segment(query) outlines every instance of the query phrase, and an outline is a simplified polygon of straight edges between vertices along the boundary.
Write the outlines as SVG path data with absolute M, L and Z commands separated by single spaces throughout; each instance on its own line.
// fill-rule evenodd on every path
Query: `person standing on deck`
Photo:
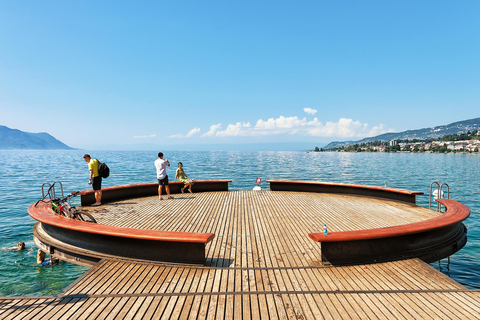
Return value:
M 159 185 L 158 189 L 159 199 L 163 201 L 162 194 L 162 186 L 166 186 L 165 187 L 166 192 L 169 200 L 174 198 L 170 195 L 168 176 L 166 172 L 166 167 L 170 166 L 168 159 L 163 160 L 163 154 L 164 153 L 160 152 L 158 154 L 158 158 L 154 163 L 157 173 L 157 177 Z
M 92 159 L 89 154 L 85 154 L 83 158 L 88 163 L 88 167 L 90 172 L 90 175 L 88 184 L 92 185 L 92 187 L 95 193 L 95 198 L 96 202 L 91 206 L 97 206 L 101 205 L 102 192 L 101 188 L 102 178 L 99 174 L 99 161 L 96 159 Z

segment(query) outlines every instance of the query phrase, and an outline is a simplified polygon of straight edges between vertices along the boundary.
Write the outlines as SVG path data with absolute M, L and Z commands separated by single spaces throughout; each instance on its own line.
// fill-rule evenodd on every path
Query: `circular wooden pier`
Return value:
M 96 218 L 98 224 L 75 221 L 54 214 L 47 204 L 30 207 L 30 215 L 41 222 L 34 228 L 35 240 L 39 246 L 57 255 L 61 259 L 89 266 L 103 258 L 158 262 L 197 264 L 218 267 L 265 267 L 270 266 L 303 267 L 330 264 L 338 265 L 381 262 L 418 257 L 427 262 L 439 260 L 461 249 L 466 244 L 466 229 L 461 222 L 469 216 L 468 208 L 452 200 L 441 200 L 448 210 L 445 214 L 415 206 L 415 197 L 418 193 L 405 190 L 340 184 L 270 181 L 272 190 L 254 191 L 228 191 L 228 181 L 218 190 L 220 184 L 209 184 L 212 191 L 200 182 L 194 186 L 207 191 L 175 195 L 174 199 L 160 201 L 157 195 L 138 197 L 142 193 L 156 194 L 156 184 L 117 187 L 103 190 L 112 201 L 100 207 L 81 207 Z M 132 198 L 124 199 L 130 190 L 137 190 Z M 328 229 L 328 235 L 321 234 L 325 223 Z
M 100 207 L 87 207 L 93 200 L 90 190 L 82 193 L 82 209 L 92 213 L 100 224 L 79 223 L 55 215 L 46 207 L 29 207 L 29 214 L 39 221 L 34 230 L 35 240 L 45 250 L 69 261 L 92 266 L 88 272 L 57 296 L 51 297 L 0 298 L 0 318 L 19 319 L 324 319 L 476 319 L 480 310 L 480 291 L 467 289 L 431 267 L 415 256 L 436 259 L 460 249 L 466 241 L 466 231 L 461 221 L 469 215 L 469 209 L 453 200 L 441 200 L 447 210 L 444 214 L 415 206 L 415 192 L 385 188 L 321 183 L 277 182 L 270 181 L 270 190 L 256 191 L 228 191 L 228 182 L 198 183 L 194 194 L 175 194 L 175 199 L 159 201 L 155 184 L 116 187 L 103 190 L 108 203 Z M 374 251 L 360 257 L 354 253 L 364 245 L 378 249 L 389 238 L 394 241 L 409 243 L 412 247 L 397 247 L 395 257 Z M 203 251 L 201 263 L 190 264 L 180 263 L 189 252 L 181 243 L 186 241 L 199 244 Z M 157 251 L 177 252 L 179 256 L 160 255 L 118 250 L 130 242 Z M 353 254 L 344 265 L 332 260 L 332 252 Z M 108 252 L 112 239 L 122 242 L 118 249 Z M 322 235 L 323 223 L 328 226 L 328 235 Z M 430 238 L 432 231 L 437 234 L 432 242 L 421 237 Z M 365 264 L 348 264 L 361 259 L 367 260 Z M 172 184 L 171 189 L 177 193 L 181 185 Z M 373 263 L 382 257 L 393 261 Z M 98 246 L 99 238 L 107 242 Z M 176 250 L 169 250 L 169 242 Z M 154 246 L 163 241 L 164 246 Z

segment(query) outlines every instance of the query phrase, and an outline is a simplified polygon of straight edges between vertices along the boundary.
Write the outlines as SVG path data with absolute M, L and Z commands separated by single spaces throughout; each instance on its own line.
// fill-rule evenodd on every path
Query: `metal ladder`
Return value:
M 434 192 L 437 191 L 437 195 L 436 198 L 441 199 L 443 198 L 443 187 L 446 186 L 447 188 L 447 198 L 445 199 L 450 199 L 449 195 L 450 193 L 449 186 L 447 183 L 443 183 L 441 184 L 437 181 L 435 181 L 431 183 L 430 190 L 429 205 L 429 209 L 431 209 L 432 203 L 432 196 L 433 196 L 435 200 L 435 196 Z M 438 212 L 442 212 L 441 209 L 441 204 L 439 203 L 437 203 L 437 210 Z M 437 189 L 435 191 L 433 188 L 434 185 L 437 185 Z
M 46 196 L 50 196 L 51 199 L 55 199 L 56 198 L 55 187 L 56 184 L 59 184 L 61 189 L 62 199 L 64 198 L 64 192 L 62 183 L 60 181 L 56 181 L 52 184 L 46 182 L 42 184 L 42 197 L 44 200 Z M 49 186 L 46 195 L 44 189 L 45 186 Z

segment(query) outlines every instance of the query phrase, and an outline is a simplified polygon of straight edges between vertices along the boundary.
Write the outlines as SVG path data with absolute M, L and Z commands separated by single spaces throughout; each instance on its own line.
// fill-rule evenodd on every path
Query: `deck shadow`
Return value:
M 205 265 L 207 267 L 228 268 L 234 263 L 235 259 L 217 258 L 207 258 Z

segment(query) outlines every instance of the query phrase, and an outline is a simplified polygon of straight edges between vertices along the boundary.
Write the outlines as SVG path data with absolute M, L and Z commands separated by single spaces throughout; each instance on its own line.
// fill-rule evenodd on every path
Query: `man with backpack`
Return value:
M 101 188 L 102 178 L 99 174 L 99 161 L 96 159 L 92 159 L 89 154 L 85 154 L 83 158 L 88 163 L 88 167 L 90 172 L 90 176 L 88 184 L 91 184 L 93 189 L 95 193 L 95 198 L 96 202 L 91 206 L 97 206 L 101 205 L 102 192 Z

